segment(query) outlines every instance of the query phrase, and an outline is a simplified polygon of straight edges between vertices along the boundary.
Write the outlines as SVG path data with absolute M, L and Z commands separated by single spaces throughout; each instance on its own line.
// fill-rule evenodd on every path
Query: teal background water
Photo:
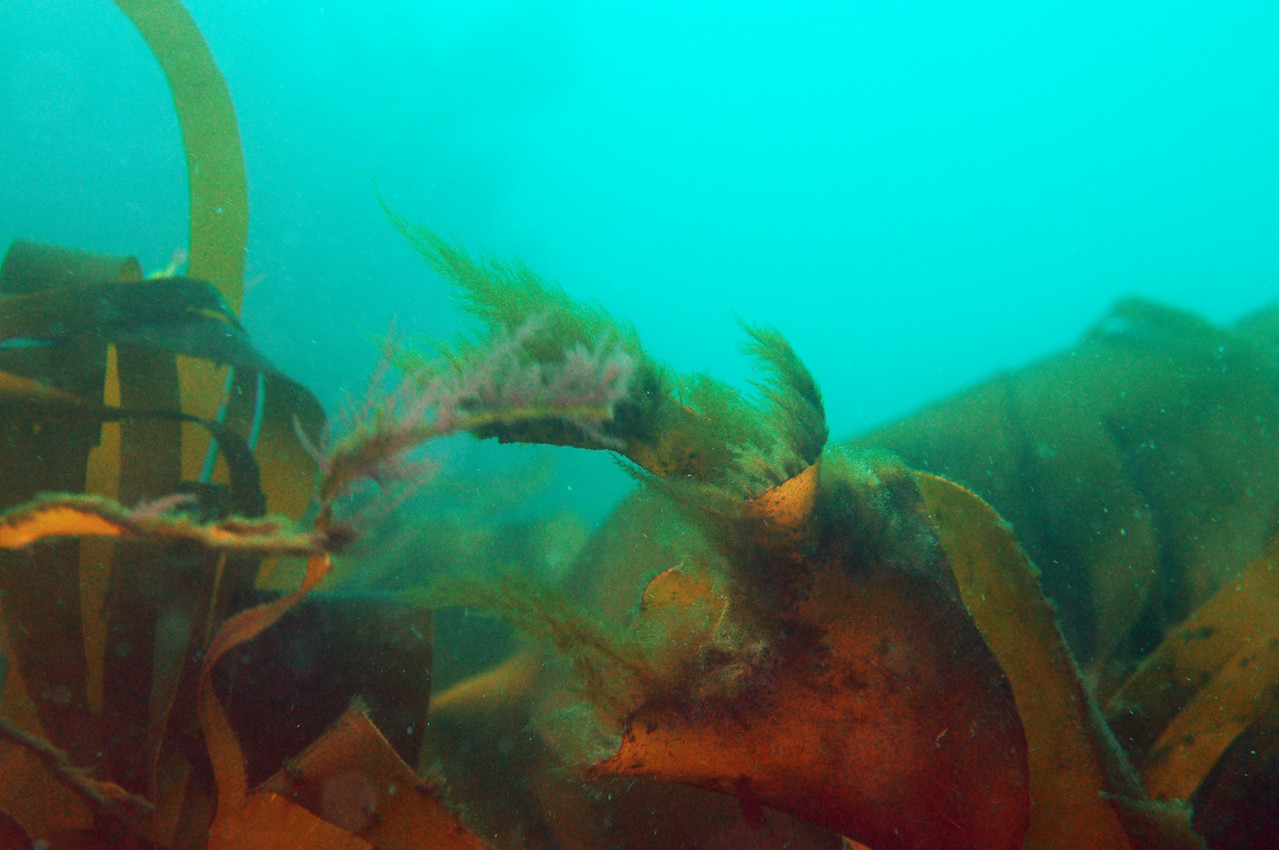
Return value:
M 1279 276 L 1279 3 L 962 3 L 416 2 L 190 0 L 237 105 L 250 183 L 251 217 L 245 321 L 262 351 L 332 404 L 342 388 L 358 388 L 392 315 L 407 334 L 450 335 L 461 325 L 444 284 L 432 279 L 377 209 L 374 179 L 397 211 L 502 257 L 518 257 L 580 297 L 596 299 L 635 322 L 652 352 L 681 369 L 707 369 L 737 382 L 747 376 L 735 317 L 778 325 L 791 339 L 822 384 L 836 436 L 875 424 L 987 376 L 1065 347 L 1120 297 L 1138 293 L 1227 322 L 1272 301 Z M 185 243 L 185 178 L 177 129 L 159 69 L 123 16 L 106 0 L 0 0 L 0 243 L 21 236 L 99 251 L 133 253 L 154 269 Z

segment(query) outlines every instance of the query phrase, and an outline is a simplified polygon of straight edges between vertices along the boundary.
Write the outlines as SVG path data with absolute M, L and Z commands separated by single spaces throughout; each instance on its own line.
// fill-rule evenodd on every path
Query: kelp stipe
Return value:
M 178 0 L 113 0 L 145 40 L 164 73 L 179 122 L 187 167 L 190 224 L 189 275 L 213 284 L 236 312 L 241 307 L 248 224 L 247 180 L 235 113 L 228 88 L 194 20 Z

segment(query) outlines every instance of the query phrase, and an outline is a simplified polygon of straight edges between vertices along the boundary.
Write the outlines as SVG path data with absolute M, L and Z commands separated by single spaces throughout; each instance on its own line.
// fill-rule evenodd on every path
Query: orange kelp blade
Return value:
M 1191 830 L 1184 809 L 1157 806 L 1148 800 L 1082 684 L 1050 605 L 1040 591 L 1037 572 L 1022 552 L 1006 523 L 980 498 L 960 485 L 926 473 L 915 475 L 966 604 L 987 643 L 1010 680 L 1027 737 L 1033 810 L 1025 850 L 1084 847 L 1106 850 L 1203 847 Z
M 1236 738 L 1279 704 L 1279 537 L 1240 577 L 1223 585 L 1217 593 L 1196 610 L 1153 651 L 1107 705 L 1107 717 L 1139 767 L 1152 795 L 1159 797 L 1189 798 Z
M 521 711 L 531 698 L 543 661 L 539 654 L 528 648 L 520 648 L 493 667 L 458 682 L 430 700 L 430 714 L 433 722 L 448 722 L 456 718 L 507 716 Z
M 286 768 L 271 778 L 255 794 L 271 791 L 302 806 L 310 812 L 354 834 L 383 850 L 406 850 L 425 846 L 437 850 L 481 850 L 482 846 L 436 798 L 429 785 L 418 778 L 358 706 L 353 706 L 316 742 Z
M 732 687 L 716 695 L 649 698 L 628 719 L 622 742 L 614 755 L 588 769 L 588 777 L 637 776 L 689 784 L 737 796 L 746 812 L 757 814 L 761 803 L 851 836 L 879 850 L 945 847 L 955 850 L 1015 850 L 1021 846 L 1029 815 L 1024 739 L 1007 684 L 957 600 L 925 576 L 876 564 L 838 565 L 821 570 L 798 603 L 792 637 L 777 644 L 775 659 L 759 659 L 759 670 L 740 669 Z
M 219 828 L 228 835 L 238 834 L 238 821 L 244 808 L 248 789 L 247 768 L 243 753 L 225 712 L 212 687 L 212 670 L 222 656 L 240 644 L 252 639 L 275 623 L 296 604 L 331 571 L 331 560 L 327 554 L 314 554 L 308 559 L 306 576 L 301 586 L 289 594 L 238 613 L 224 622 L 207 647 L 200 674 L 197 710 L 217 788 L 217 806 L 213 827 L 214 834 L 219 834 Z
M 198 711 L 217 789 L 217 803 L 206 850 L 265 850 L 269 848 L 296 848 L 303 850 L 362 850 L 374 846 L 270 792 L 248 794 L 245 762 L 243 753 L 221 705 L 214 694 L 210 679 L 213 667 L 226 652 L 261 633 L 301 600 L 330 571 L 331 563 L 327 555 L 317 554 L 309 557 L 306 577 L 298 589 L 271 602 L 243 611 L 225 621 L 208 646 L 199 682 Z
M 212 523 L 202 524 L 177 514 L 165 513 L 146 506 L 131 510 L 105 498 L 71 494 L 48 494 L 0 514 L 0 549 L 23 549 L 39 541 L 63 537 L 119 537 L 160 542 L 188 542 L 219 553 L 245 555 L 309 555 L 319 552 L 324 544 L 323 535 L 297 529 L 286 519 L 279 517 L 252 519 L 233 518 Z M 172 507 L 181 508 L 178 501 Z
M 346 830 L 330 823 L 274 793 L 258 792 L 252 794 L 237 807 L 233 818 L 219 818 L 211 832 L 205 850 L 374 850 L 374 846 Z
M 631 628 L 645 648 L 646 661 L 658 676 L 667 680 L 674 680 L 703 647 L 713 640 L 724 627 L 729 600 L 724 590 L 717 587 L 708 575 L 691 573 L 672 568 L 661 572 L 651 580 L 641 598 L 639 613 Z

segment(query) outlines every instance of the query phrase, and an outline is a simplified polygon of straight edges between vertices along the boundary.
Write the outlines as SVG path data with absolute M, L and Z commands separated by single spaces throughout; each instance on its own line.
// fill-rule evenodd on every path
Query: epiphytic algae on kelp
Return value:
M 434 267 L 461 284 L 494 332 L 531 314 L 572 310 L 575 317 L 554 319 L 566 342 L 591 346 L 590 334 L 604 331 L 625 339 L 640 376 L 600 435 L 573 434 L 557 442 L 614 449 L 638 464 L 637 475 L 674 503 L 704 543 L 690 552 L 701 568 L 678 564 L 652 581 L 627 629 L 610 631 L 559 603 L 530 603 L 536 594 L 473 591 L 472 602 L 495 605 L 522 627 L 552 638 L 586 682 L 585 698 L 597 709 L 595 734 L 611 726 L 621 748 L 589 769 L 589 776 L 632 775 L 685 783 L 737 796 L 749 811 L 766 804 L 884 847 L 912 847 L 939 842 L 958 847 L 1017 847 L 1029 817 L 1024 740 L 1006 681 L 965 612 L 909 475 L 892 461 L 822 454 L 827 434 L 817 386 L 789 346 L 775 331 L 748 328 L 751 352 L 766 369 L 757 403 L 710 378 L 677 376 L 648 358 L 633 336 L 598 311 L 584 311 L 522 269 L 474 260 L 429 232 L 400 223 Z M 517 427 L 493 434 L 506 439 L 528 439 Z

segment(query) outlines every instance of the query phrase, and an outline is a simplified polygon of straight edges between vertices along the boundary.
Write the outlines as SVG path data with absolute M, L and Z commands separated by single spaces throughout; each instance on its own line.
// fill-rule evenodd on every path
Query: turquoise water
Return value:
M 1139 293 L 1228 322 L 1271 301 L 1278 272 L 1279 6 L 1269 3 L 831 4 L 471 2 L 461 4 L 196 0 L 189 5 L 221 66 L 237 105 L 253 205 L 245 319 L 261 350 L 328 401 L 359 382 L 376 356 L 370 341 L 394 316 L 408 333 L 449 334 L 459 325 L 442 285 L 432 280 L 376 208 L 373 179 L 396 210 L 504 257 L 519 257 L 575 294 L 599 300 L 636 321 L 652 352 L 679 367 L 744 378 L 735 317 L 775 323 L 791 338 L 822 384 L 836 436 L 882 421 L 990 374 L 1065 347 L 1120 296 Z M 185 243 L 185 182 L 179 142 L 162 77 L 138 36 L 107 0 L 0 2 L 0 243 L 19 236 L 101 251 L 134 253 L 154 269 Z

